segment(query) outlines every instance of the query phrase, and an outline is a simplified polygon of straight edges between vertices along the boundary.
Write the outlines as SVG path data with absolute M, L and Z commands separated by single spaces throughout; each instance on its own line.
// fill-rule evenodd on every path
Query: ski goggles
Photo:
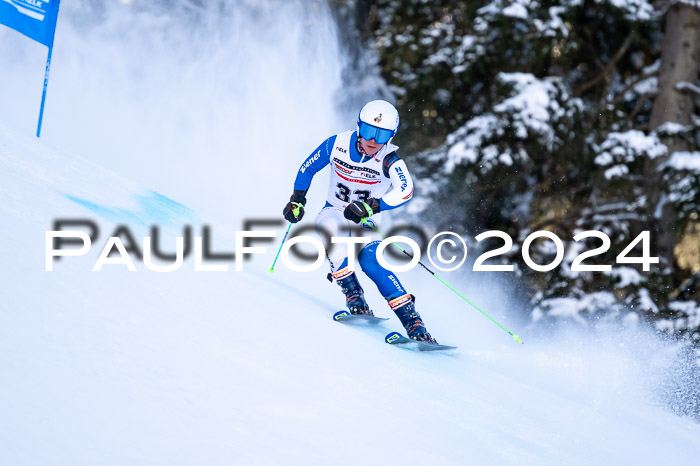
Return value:
M 374 139 L 377 144 L 385 144 L 395 135 L 395 131 L 379 128 L 376 127 L 363 122 L 359 122 L 359 136 L 368 141 Z

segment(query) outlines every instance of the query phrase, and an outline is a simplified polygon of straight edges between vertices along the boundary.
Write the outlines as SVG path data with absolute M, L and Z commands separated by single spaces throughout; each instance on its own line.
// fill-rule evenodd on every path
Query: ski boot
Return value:
M 346 297 L 346 305 L 351 314 L 374 316 L 367 303 L 364 298 L 364 292 L 354 272 L 351 273 L 340 279 L 336 279 Z
M 396 298 L 387 298 L 388 303 L 399 319 L 406 330 L 408 338 L 415 340 L 433 344 L 439 344 L 430 334 L 427 330 L 419 314 L 415 309 L 415 296 L 406 294 Z

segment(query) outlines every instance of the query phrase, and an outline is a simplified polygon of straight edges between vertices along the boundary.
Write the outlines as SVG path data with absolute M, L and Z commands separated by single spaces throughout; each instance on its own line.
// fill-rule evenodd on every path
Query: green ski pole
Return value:
M 418 264 L 420 265 L 434 277 L 446 286 L 464 300 L 476 309 L 506 332 L 516 341 L 522 344 L 524 343 L 518 335 L 514 334 L 467 298 L 458 291 L 455 288 L 440 277 L 421 262 L 419 260 Z M 362 219 L 362 223 L 370 227 L 381 236 L 385 239 L 388 238 L 375 227 L 367 222 L 366 219 Z M 410 258 L 414 257 L 397 244 L 392 242 L 393 245 Z
M 277 261 L 281 252 L 283 246 L 291 229 L 292 223 L 290 222 L 282 241 L 279 248 L 276 256 L 272 265 L 269 270 L 270 273 L 274 273 L 274 268 Z M 300 204 L 294 203 L 295 207 L 291 210 L 296 218 L 298 216 L 299 208 Z

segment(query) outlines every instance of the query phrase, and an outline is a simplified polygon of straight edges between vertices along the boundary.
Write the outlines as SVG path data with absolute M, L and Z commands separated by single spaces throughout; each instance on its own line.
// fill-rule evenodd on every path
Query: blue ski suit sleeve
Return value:
M 380 198 L 380 211 L 385 211 L 397 208 L 407 203 L 412 199 L 414 190 L 413 180 L 405 163 L 397 154 L 392 154 L 385 159 L 383 168 L 384 176 L 391 179 L 393 189 Z
M 319 145 L 315 150 L 302 164 L 297 174 L 294 185 L 294 190 L 300 190 L 305 191 L 309 189 L 313 176 L 328 165 L 330 162 L 330 155 L 333 149 L 336 138 L 336 136 L 332 136 Z

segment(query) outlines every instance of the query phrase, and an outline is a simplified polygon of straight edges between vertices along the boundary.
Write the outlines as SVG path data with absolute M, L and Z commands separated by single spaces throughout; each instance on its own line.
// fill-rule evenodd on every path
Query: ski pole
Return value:
M 464 300 L 476 309 L 506 332 L 516 341 L 522 344 L 523 342 L 518 335 L 514 334 L 467 298 L 463 295 L 451 285 L 444 280 L 422 263 L 423 262 L 418 261 L 419 266 L 420 265 L 433 276 Z M 385 239 L 388 238 L 374 226 L 368 223 L 366 219 L 362 219 L 362 223 L 372 228 L 377 233 Z M 391 245 L 393 245 L 410 258 L 414 257 L 393 241 Z
M 279 248 L 276 256 L 272 265 L 269 270 L 270 273 L 274 273 L 274 268 L 280 254 L 283 246 L 291 229 L 292 223 L 290 222 Z M 295 217 L 297 217 L 299 210 L 299 206 L 295 206 L 292 210 L 293 213 Z

